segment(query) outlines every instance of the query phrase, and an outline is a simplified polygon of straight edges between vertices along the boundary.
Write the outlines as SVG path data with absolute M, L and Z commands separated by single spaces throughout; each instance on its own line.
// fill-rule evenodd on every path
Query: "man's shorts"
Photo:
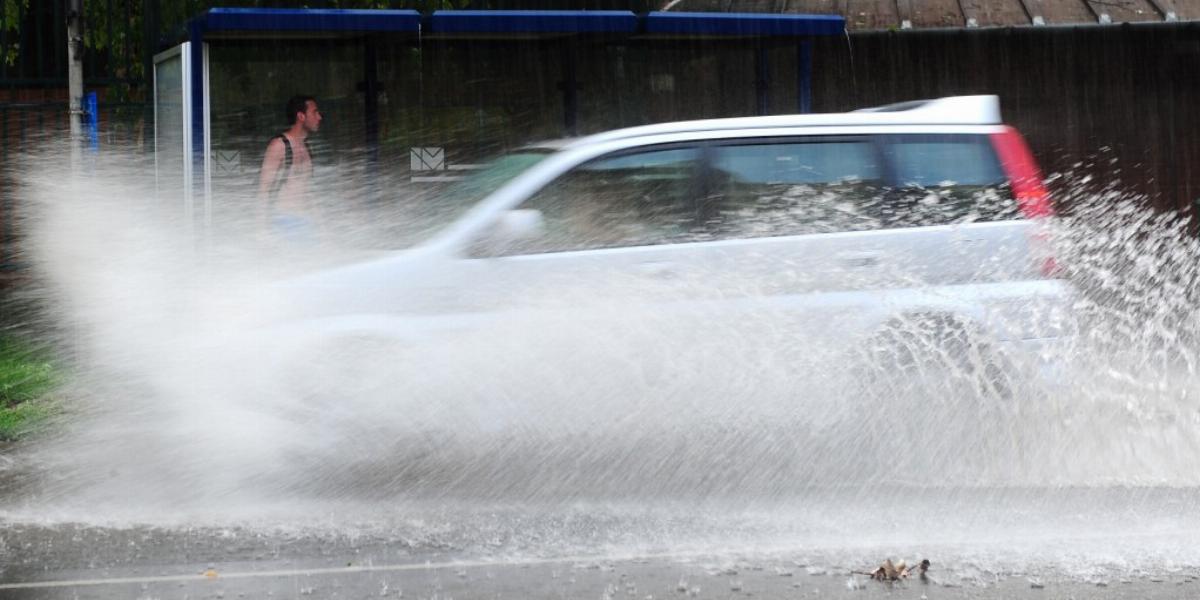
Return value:
M 272 217 L 271 223 L 274 233 L 289 244 L 312 246 L 317 243 L 317 234 L 315 225 L 309 218 L 286 214 L 278 214 Z

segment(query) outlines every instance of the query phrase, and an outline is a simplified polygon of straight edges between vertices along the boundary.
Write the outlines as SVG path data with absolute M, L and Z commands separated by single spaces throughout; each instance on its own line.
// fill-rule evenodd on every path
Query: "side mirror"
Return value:
M 545 234 L 545 223 L 541 211 L 533 209 L 515 209 L 504 212 L 500 217 L 484 235 L 477 246 L 477 254 L 489 256 L 497 256 L 511 253 L 525 243 L 539 238 Z

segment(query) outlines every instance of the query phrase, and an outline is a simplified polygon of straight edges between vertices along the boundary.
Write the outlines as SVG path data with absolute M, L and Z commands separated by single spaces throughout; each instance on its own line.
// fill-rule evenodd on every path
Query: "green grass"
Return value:
M 58 372 L 48 353 L 28 342 L 12 335 L 0 334 L 0 441 L 11 441 L 33 431 L 52 415 L 51 394 L 58 384 Z

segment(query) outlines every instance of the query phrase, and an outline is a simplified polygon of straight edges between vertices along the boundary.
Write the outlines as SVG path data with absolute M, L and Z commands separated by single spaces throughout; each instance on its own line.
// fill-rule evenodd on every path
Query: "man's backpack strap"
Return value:
M 285 148 L 284 167 L 276 176 L 270 192 L 270 197 L 273 201 L 282 186 L 289 176 L 293 160 L 293 151 L 289 140 L 285 134 L 281 133 L 274 137 L 281 139 Z
M 293 153 L 290 141 L 287 136 L 280 132 L 276 137 L 282 140 L 285 148 L 285 157 L 284 168 L 285 176 L 290 170 L 293 160 Z M 304 143 L 308 143 L 306 139 Z

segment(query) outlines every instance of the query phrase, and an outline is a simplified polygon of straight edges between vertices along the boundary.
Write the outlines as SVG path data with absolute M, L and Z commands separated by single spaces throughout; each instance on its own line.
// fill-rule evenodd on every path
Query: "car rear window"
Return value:
M 962 185 L 981 186 L 996 186 L 1005 183 L 1005 176 L 986 136 L 964 135 L 930 137 L 900 137 L 890 141 L 889 154 L 897 182 L 903 185 L 930 187 Z
M 980 134 L 955 134 L 951 135 L 896 135 L 883 137 L 884 154 L 891 170 L 891 191 L 882 207 L 884 225 L 890 227 L 940 225 L 1020 218 L 1017 205 L 1012 196 L 1006 177 L 988 136 Z

